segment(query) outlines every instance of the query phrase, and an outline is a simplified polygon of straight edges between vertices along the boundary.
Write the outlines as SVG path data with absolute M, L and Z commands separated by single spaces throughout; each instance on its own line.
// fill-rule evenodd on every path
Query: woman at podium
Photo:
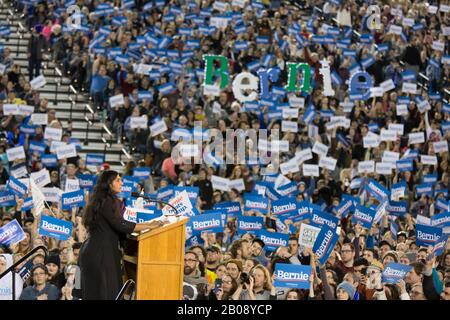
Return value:
M 124 203 L 115 196 L 122 191 L 122 179 L 116 171 L 104 171 L 101 175 L 94 189 L 83 217 L 83 223 L 89 234 L 87 239 L 82 246 L 80 252 L 81 283 L 83 300 L 114 300 L 121 289 L 122 284 L 121 261 L 122 257 L 119 248 L 119 238 L 124 235 L 134 232 L 138 232 L 149 229 L 154 229 L 163 225 L 162 221 L 156 221 L 138 224 L 127 221 L 123 218 Z

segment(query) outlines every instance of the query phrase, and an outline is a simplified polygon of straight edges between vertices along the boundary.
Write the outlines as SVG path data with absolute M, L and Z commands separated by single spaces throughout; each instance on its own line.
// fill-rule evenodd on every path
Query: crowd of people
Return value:
M 196 195 L 190 198 L 196 215 L 216 213 L 237 203 L 239 212 L 227 214 L 221 232 L 197 232 L 188 229 L 184 266 L 184 299 L 221 300 L 450 300 L 450 242 L 446 240 L 450 231 L 449 201 L 450 181 L 448 144 L 450 136 L 448 29 L 450 25 L 449 6 L 440 1 L 372 1 L 380 10 L 380 25 L 374 29 L 370 24 L 372 12 L 367 2 L 350 0 L 264 1 L 161 0 L 151 1 L 10 1 L 32 33 L 28 46 L 28 79 L 6 46 L 0 46 L 0 64 L 6 67 L 0 77 L 1 148 L 0 176 L 1 228 L 16 220 L 26 234 L 19 243 L 0 246 L 0 274 L 35 247 L 43 245 L 51 252 L 46 259 L 41 251 L 0 280 L 0 299 L 12 299 L 11 277 L 16 277 L 15 298 L 24 300 L 81 299 L 80 269 L 77 264 L 80 246 L 88 236 L 82 222 L 83 206 L 64 209 L 60 200 L 49 199 L 39 216 L 29 201 L 29 193 L 18 194 L 10 188 L 11 177 L 23 182 L 32 174 L 48 168 L 50 182 L 41 186 L 67 192 L 74 190 L 71 181 L 77 180 L 87 202 L 92 189 L 80 183 L 110 167 L 107 163 L 95 165 L 79 156 L 50 160 L 57 146 L 73 143 L 71 126 L 64 128 L 56 113 L 29 83 L 42 72 L 41 63 L 47 58 L 63 66 L 64 74 L 76 88 L 90 96 L 98 117 L 108 125 L 133 156 L 121 174 L 129 188 L 168 201 L 175 190 L 189 190 Z M 179 132 L 191 132 L 198 120 L 204 129 L 219 129 L 225 138 L 227 129 L 266 129 L 270 135 L 282 129 L 285 120 L 297 122 L 298 132 L 283 131 L 279 140 L 288 141 L 288 149 L 278 152 L 280 166 L 294 158 L 299 162 L 296 169 L 284 173 L 260 163 L 227 163 L 220 161 L 197 163 L 175 161 L 171 152 L 185 142 Z M 255 74 L 259 68 L 277 68 L 282 71 L 272 87 L 282 92 L 250 104 L 236 101 L 230 84 L 217 95 L 204 94 L 204 54 L 225 56 L 228 60 L 230 77 L 246 70 Z M 321 263 L 312 247 L 301 243 L 301 225 L 322 226 L 312 219 L 312 214 L 337 218 L 339 239 L 325 263 Z M 288 82 L 287 62 L 305 62 L 312 68 L 311 91 L 301 95 L 303 102 L 295 116 L 280 111 L 292 107 L 292 96 L 282 89 Z M 276 286 L 275 268 L 283 264 L 312 266 L 308 289 Z M 265 242 L 259 231 L 247 232 L 237 226 L 242 217 L 262 217 L 264 232 L 287 235 L 288 242 L 276 248 Z M 44 215 L 72 223 L 72 233 L 66 241 L 40 234 L 39 223 Z M 374 91 L 368 100 L 352 99 L 349 93 L 351 77 L 358 69 L 371 75 Z M 6 114 L 5 105 L 26 105 L 34 107 L 33 114 L 48 114 L 46 124 L 33 125 L 31 114 Z M 309 214 L 278 215 L 273 204 L 284 199 L 294 200 L 298 208 L 307 206 Z M 405 276 L 395 282 L 386 282 L 383 273 L 390 262 L 412 267 Z M 417 245 L 418 225 L 439 229 L 440 236 L 427 246 Z M 324 59 L 329 63 L 335 95 L 325 97 L 321 64 Z M 362 207 L 378 214 L 369 227 L 355 217 L 355 210 Z M 66 9 L 75 3 L 80 8 L 81 26 L 70 26 Z M 268 204 L 266 211 L 246 207 L 247 195 Z M 216 185 L 217 178 L 243 182 L 237 187 L 225 189 Z M 25 156 L 10 161 L 7 150 L 23 145 Z M 61 129 L 60 140 L 46 137 L 47 128 Z M 318 175 L 305 175 L 304 164 L 318 166 Z M 350 120 L 348 125 L 330 125 L 335 116 Z M 135 118 L 146 117 L 146 126 L 135 127 Z M 151 128 L 163 122 L 166 129 L 154 134 Z M 417 84 L 413 92 L 404 90 L 404 83 Z M 385 130 L 396 133 L 394 139 L 383 139 Z M 384 91 L 383 84 L 391 78 L 395 86 Z M 378 163 L 391 164 L 387 173 L 378 168 Z M 305 118 L 312 105 L 314 112 L 310 121 Z M 334 166 L 322 163 L 324 158 L 334 160 Z M 421 133 L 424 139 L 411 139 L 412 135 Z M 149 167 L 147 176 L 137 175 Z M 311 156 L 300 159 L 308 149 Z M 315 148 L 324 144 L 325 153 Z

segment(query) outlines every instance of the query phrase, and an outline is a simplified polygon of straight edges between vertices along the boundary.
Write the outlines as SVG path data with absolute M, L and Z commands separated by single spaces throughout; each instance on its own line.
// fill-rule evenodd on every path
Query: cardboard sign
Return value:
M 299 245 L 303 246 L 307 248 L 313 248 L 314 244 L 321 229 L 317 227 L 309 225 L 305 223 L 302 223 L 300 227 L 299 236 Z

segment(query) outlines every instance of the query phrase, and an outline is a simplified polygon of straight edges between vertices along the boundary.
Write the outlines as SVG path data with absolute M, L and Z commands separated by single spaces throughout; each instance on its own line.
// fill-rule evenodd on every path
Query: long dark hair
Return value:
M 111 170 L 107 170 L 102 173 L 94 189 L 88 205 L 87 206 L 82 220 L 83 224 L 88 231 L 96 226 L 96 220 L 97 216 L 101 210 L 105 201 L 110 199 L 114 197 L 110 186 L 116 178 L 118 176 L 118 172 Z

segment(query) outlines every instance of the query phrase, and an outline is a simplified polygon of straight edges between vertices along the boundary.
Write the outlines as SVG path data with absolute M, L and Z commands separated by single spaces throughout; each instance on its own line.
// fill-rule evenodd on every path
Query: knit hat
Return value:
M 58 254 L 50 254 L 47 258 L 46 265 L 50 263 L 52 263 L 58 266 L 59 269 L 60 267 L 60 258 Z
M 398 259 L 398 254 L 394 251 L 390 250 L 392 251 L 385 252 L 387 253 L 383 256 L 383 261 L 385 257 L 390 256 L 393 258 L 396 263 L 398 263 L 399 257 Z
M 352 301 L 355 294 L 355 289 L 352 284 L 346 281 L 344 281 L 338 285 L 337 290 L 342 289 L 345 291 L 346 291 Z
M 378 271 L 382 272 L 384 269 L 384 267 L 382 263 L 377 260 L 373 260 L 370 266 L 368 267 L 373 268 L 380 270 Z

